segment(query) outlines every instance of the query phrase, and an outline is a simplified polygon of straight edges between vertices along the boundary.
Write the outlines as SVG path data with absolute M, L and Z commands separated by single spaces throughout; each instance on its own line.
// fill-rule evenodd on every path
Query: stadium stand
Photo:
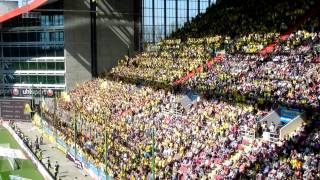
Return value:
M 76 129 L 76 145 L 82 159 L 104 169 L 104 163 L 108 162 L 107 173 L 116 179 L 150 179 L 155 168 L 157 179 L 199 179 L 205 177 L 209 179 L 262 179 L 266 177 L 272 179 L 290 178 L 295 179 L 320 179 L 319 162 L 320 133 L 316 122 L 319 118 L 320 86 L 320 76 L 319 51 L 316 47 L 320 44 L 319 24 L 318 17 L 308 20 L 297 30 L 281 39 L 281 33 L 291 27 L 311 9 L 319 1 L 259 1 L 249 0 L 246 6 L 239 5 L 240 1 L 229 1 L 219 3 L 172 35 L 172 39 L 164 40 L 154 45 L 150 45 L 145 52 L 133 58 L 125 58 L 104 78 L 98 78 L 80 85 L 69 93 L 63 93 L 54 112 L 48 110 L 44 113 L 46 118 L 57 130 L 59 135 L 68 146 L 72 147 L 74 143 L 74 129 Z M 299 129 L 292 129 L 283 139 L 279 138 L 272 142 L 263 139 L 263 132 L 279 133 L 279 128 L 272 123 L 266 124 L 259 121 L 276 109 L 279 110 L 280 121 L 286 123 L 298 116 L 303 109 L 306 117 Z M 187 101 L 188 107 L 177 100 L 186 97 L 191 90 L 202 95 L 196 102 Z M 260 52 L 276 40 L 272 53 L 262 56 Z M 192 76 L 185 78 L 183 82 L 175 83 L 190 72 Z M 251 138 L 246 137 L 248 131 L 252 132 Z
M 276 52 L 267 59 L 260 58 L 262 56 L 244 54 L 228 55 L 221 61 L 215 64 L 215 67 L 206 72 L 199 73 L 185 84 L 189 88 L 194 87 L 202 91 L 209 91 L 208 94 L 217 91 L 218 94 L 232 94 L 233 97 L 243 101 L 247 99 L 251 100 L 262 101 L 267 100 L 272 102 L 283 103 L 289 105 L 319 107 L 319 101 L 316 94 L 319 94 L 319 77 L 318 72 L 320 67 L 318 61 L 318 52 L 313 48 L 315 44 L 319 44 L 319 37 L 318 33 L 310 33 L 303 31 L 298 31 L 297 33 L 290 35 L 289 39 L 276 47 Z
M 308 14 L 311 12 L 319 10 L 319 1 L 315 0 L 306 1 L 304 0 L 298 0 L 293 2 L 289 0 L 285 0 L 280 2 L 275 0 L 267 0 L 262 2 L 255 0 L 238 1 L 226 0 L 222 0 L 211 7 L 205 13 L 197 16 L 191 23 L 187 23 L 184 27 L 172 34 L 172 37 L 178 38 L 193 37 L 191 38 L 209 36 L 213 34 L 228 35 L 232 37 L 241 36 L 251 33 L 255 33 L 266 34 L 272 32 L 279 33 L 277 32 L 283 33 L 299 24 L 298 30 L 299 29 L 305 28 L 305 30 L 312 28 L 314 31 L 319 30 L 319 18 L 309 18 L 304 15 L 315 15 L 314 13 Z

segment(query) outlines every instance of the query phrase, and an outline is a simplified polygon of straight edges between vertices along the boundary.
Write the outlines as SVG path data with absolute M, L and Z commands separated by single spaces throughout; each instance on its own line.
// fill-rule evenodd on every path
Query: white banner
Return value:
M 22 151 L 18 149 L 14 149 L 8 148 L 0 147 L 0 156 L 8 158 L 18 159 L 22 159 L 26 160 L 27 158 Z
M 9 175 L 10 180 L 31 180 L 33 179 L 29 179 L 17 176 L 11 175 Z
M 263 140 L 268 141 L 270 141 L 270 133 L 268 132 L 263 132 Z

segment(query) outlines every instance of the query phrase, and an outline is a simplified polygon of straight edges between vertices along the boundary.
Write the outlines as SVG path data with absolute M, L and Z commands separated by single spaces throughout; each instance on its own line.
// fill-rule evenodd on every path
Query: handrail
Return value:
M 273 110 L 271 111 L 265 116 L 261 119 L 258 121 L 261 122 L 265 121 L 265 119 L 266 119 L 272 115 L 272 114 L 277 112 L 277 110 Z
M 297 116 L 289 122 L 284 126 L 280 128 L 279 133 L 280 138 L 284 138 L 282 137 L 283 135 L 283 131 L 289 126 L 291 126 L 291 124 L 296 123 L 298 123 L 298 125 L 300 124 L 301 127 L 302 123 L 301 121 L 300 123 L 296 121 L 300 120 L 298 119 L 302 120 L 305 119 L 305 113 L 303 113 Z
M 247 130 L 241 129 L 240 130 L 240 134 L 243 136 L 254 138 L 256 138 L 256 132 L 252 129 Z

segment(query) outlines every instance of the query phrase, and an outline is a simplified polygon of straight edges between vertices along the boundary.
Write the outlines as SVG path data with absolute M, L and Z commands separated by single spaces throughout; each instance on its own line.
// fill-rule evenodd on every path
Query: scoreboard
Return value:
M 25 121 L 31 121 L 31 114 L 29 113 L 25 113 L 24 111 L 26 103 L 27 104 L 31 105 L 31 100 L 21 99 L 0 99 L 0 115 L 1 119 L 6 120 Z

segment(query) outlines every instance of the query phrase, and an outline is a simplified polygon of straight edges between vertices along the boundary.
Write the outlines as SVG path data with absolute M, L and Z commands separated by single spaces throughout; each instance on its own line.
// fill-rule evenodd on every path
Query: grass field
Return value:
M 3 180 L 9 180 L 9 175 L 13 175 L 34 180 L 41 180 L 43 179 L 42 175 L 38 172 L 35 166 L 33 165 L 31 160 L 22 160 L 18 159 L 16 160 L 20 168 L 16 170 L 12 170 L 8 161 L 9 160 L 0 160 L 0 175 L 2 179 Z M 10 144 L 10 148 L 22 150 L 20 146 L 18 144 L 6 129 L 0 126 L 0 144 Z

